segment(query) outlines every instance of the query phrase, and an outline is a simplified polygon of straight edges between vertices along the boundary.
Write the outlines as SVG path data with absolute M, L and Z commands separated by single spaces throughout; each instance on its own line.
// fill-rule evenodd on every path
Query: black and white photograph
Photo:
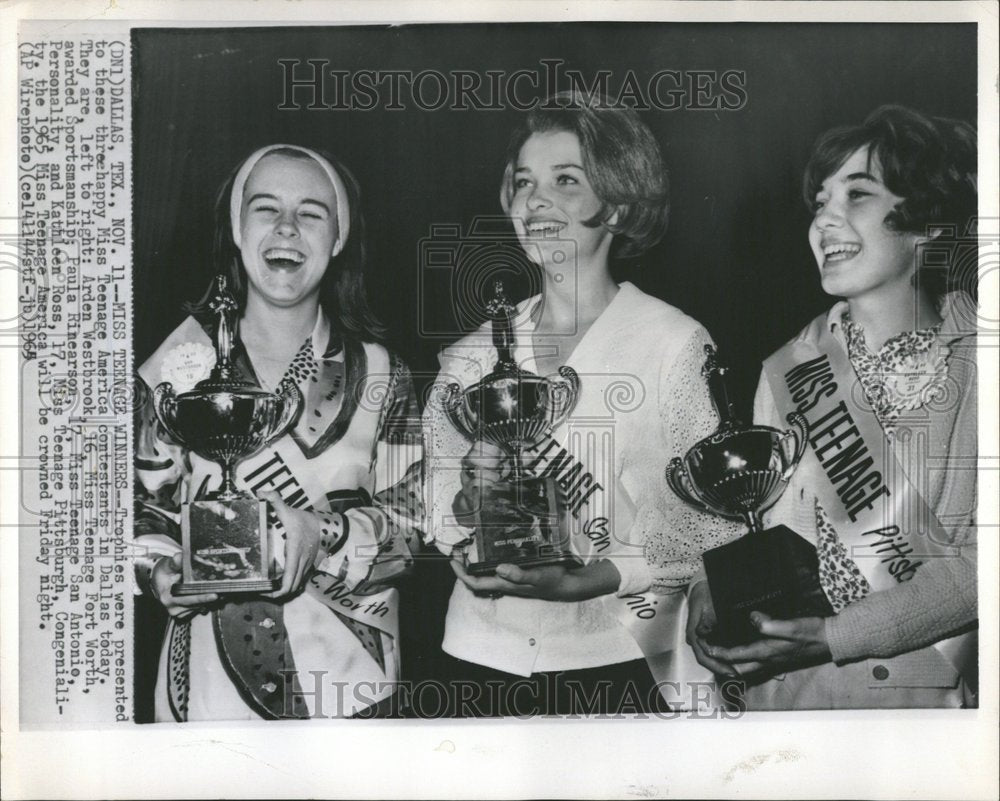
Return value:
M 14 3 L 4 93 L 4 378 L 4 460 L 3 712 L 10 797 L 900 797 L 988 798 L 996 791 L 997 331 L 997 19 L 976 3 L 669 3 L 479 6 L 293 3 L 117 3 L 84 16 L 60 3 Z

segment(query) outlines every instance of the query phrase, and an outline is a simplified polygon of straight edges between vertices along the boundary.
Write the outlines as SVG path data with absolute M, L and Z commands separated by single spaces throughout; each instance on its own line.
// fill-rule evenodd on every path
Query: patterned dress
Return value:
M 420 499 L 421 438 L 418 407 L 408 371 L 399 359 L 380 346 L 336 338 L 321 311 L 312 334 L 303 344 L 284 375 L 297 383 L 305 402 L 294 429 L 236 467 L 236 486 L 251 493 L 276 490 L 288 506 L 317 512 L 322 524 L 321 549 L 304 591 L 276 602 L 257 596 L 226 596 L 208 612 L 170 621 L 160 658 L 155 701 L 156 720 L 334 717 L 354 715 L 390 697 L 399 672 L 397 592 L 386 584 L 412 565 L 411 551 L 417 548 L 422 510 Z M 205 378 L 215 359 L 208 332 L 191 317 L 175 330 L 139 371 L 139 386 L 145 397 L 138 411 L 136 442 L 136 543 L 147 555 L 136 560 L 137 588 L 148 591 L 151 569 L 160 558 L 180 552 L 180 505 L 219 488 L 220 468 L 172 441 L 156 420 L 149 389 L 169 380 L 179 394 Z M 269 522 L 275 562 L 283 564 L 284 529 L 273 514 Z M 240 346 L 233 359 L 242 377 L 258 382 L 251 361 Z

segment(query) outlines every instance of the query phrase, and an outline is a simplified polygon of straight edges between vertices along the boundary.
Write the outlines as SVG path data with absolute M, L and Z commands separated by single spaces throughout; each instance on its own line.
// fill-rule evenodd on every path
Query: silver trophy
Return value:
M 726 368 L 718 366 L 715 348 L 706 344 L 706 361 L 703 371 L 721 421 L 717 430 L 691 447 L 683 458 L 672 458 L 666 470 L 667 482 L 675 494 L 689 504 L 726 518 L 743 520 L 750 529 L 746 536 L 702 554 L 718 623 L 713 640 L 726 645 L 749 642 L 759 636 L 749 619 L 754 609 L 782 619 L 814 615 L 827 616 L 833 613 L 818 580 L 818 560 L 813 546 L 786 526 L 763 529 L 760 516 L 778 500 L 803 455 L 808 441 L 808 423 L 803 415 L 794 411 L 785 418 L 792 429 L 784 431 L 761 425 L 744 425 L 735 415 L 725 381 Z
M 457 430 L 474 442 L 486 441 L 504 450 L 511 470 L 505 478 L 485 491 L 475 521 L 475 536 L 478 560 L 467 565 L 469 572 L 475 575 L 492 573 L 499 564 L 516 564 L 523 567 L 578 561 L 570 549 L 569 536 L 562 525 L 558 504 L 559 491 L 553 478 L 527 476 L 523 467 L 522 452 L 537 445 L 549 431 L 567 418 L 578 400 L 580 385 L 576 372 L 568 366 L 559 367 L 558 376 L 543 377 L 521 369 L 513 359 L 513 307 L 505 296 L 502 282 L 495 281 L 494 296 L 486 308 L 492 321 L 493 342 L 498 352 L 498 360 L 492 372 L 479 382 L 464 390 L 456 383 L 446 386 L 442 400 L 444 411 Z
M 275 394 L 239 377 L 231 359 L 237 336 L 237 305 L 227 288 L 226 277 L 218 276 L 211 308 L 217 316 L 215 335 L 216 363 L 208 378 L 198 383 L 193 390 L 176 395 L 170 382 L 159 383 L 153 394 L 154 409 L 162 426 L 174 440 L 196 454 L 222 466 L 222 483 L 219 490 L 182 505 L 181 523 L 183 556 L 182 579 L 172 590 L 176 594 L 272 591 L 279 585 L 269 550 L 266 503 L 238 490 L 233 477 L 237 463 L 252 456 L 293 427 L 302 406 L 302 395 L 293 380 L 284 378 Z

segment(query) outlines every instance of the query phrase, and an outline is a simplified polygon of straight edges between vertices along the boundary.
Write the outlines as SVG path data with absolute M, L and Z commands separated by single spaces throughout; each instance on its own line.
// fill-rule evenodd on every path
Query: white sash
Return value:
M 666 703 L 678 710 L 713 710 L 722 708 L 714 675 L 696 661 L 693 651 L 684 641 L 688 607 L 686 593 L 682 590 L 664 595 L 649 591 L 619 597 L 613 594 L 602 597 L 605 611 L 627 630 L 639 647 Z M 570 426 L 575 418 L 597 423 L 609 419 L 608 393 L 621 391 L 621 377 L 608 373 L 600 349 L 588 348 L 579 343 L 568 363 L 580 372 L 585 389 L 570 419 L 546 434 L 561 448 L 570 453 L 589 471 L 593 470 L 595 479 L 604 489 L 591 494 L 583 505 L 588 511 L 590 530 L 582 530 L 579 525 L 570 527 L 572 548 L 586 564 L 613 555 L 615 548 L 626 549 L 619 537 L 630 528 L 631 516 L 614 505 L 624 503 L 627 493 L 610 490 L 617 480 L 613 463 L 589 458 L 587 448 L 570 448 Z M 615 324 L 627 319 L 641 294 L 625 281 L 613 302 L 584 335 L 591 343 L 607 331 L 613 335 Z M 542 296 L 536 296 L 518 305 L 515 359 L 529 370 L 537 367 L 529 335 L 534 325 L 531 318 Z M 635 558 L 645 558 L 635 543 L 628 556 Z M 634 395 L 639 398 L 645 397 L 641 386 Z M 534 452 L 544 449 L 548 443 L 544 440 Z M 604 385 L 599 384 L 602 373 L 606 376 Z M 482 369 L 490 369 L 485 361 Z M 587 408 L 588 397 L 593 405 Z M 527 463 L 533 454 L 526 454 Z
M 675 710 L 705 712 L 724 708 L 715 677 L 712 672 L 698 663 L 692 650 L 685 641 L 688 606 L 686 592 L 679 590 L 673 593 L 660 595 L 650 591 L 622 597 L 606 596 L 603 600 L 606 610 L 627 629 L 641 649 L 663 699 Z
M 326 573 L 315 571 L 307 581 L 305 591 L 313 598 L 319 601 L 333 611 L 358 622 L 366 624 L 375 628 L 392 641 L 393 666 L 387 665 L 387 678 L 394 679 L 399 676 L 399 660 L 401 655 L 399 645 L 399 617 L 398 612 L 399 592 L 390 586 L 376 593 L 368 595 L 358 595 L 349 591 L 343 582 Z
M 825 315 L 819 316 L 802 335 L 766 360 L 763 367 L 779 410 L 803 412 L 810 424 L 810 444 L 797 469 L 802 481 L 816 494 L 846 550 L 876 592 L 912 579 L 922 564 L 932 558 L 948 558 L 956 553 L 943 526 L 907 476 L 870 405 L 857 399 L 864 397 L 844 347 L 832 335 Z M 976 655 L 976 631 L 943 640 L 933 645 L 963 677 L 974 675 Z M 911 525 L 915 520 L 922 524 L 920 528 Z
M 660 594 L 649 590 L 620 597 L 614 594 L 603 596 L 602 602 L 606 612 L 628 631 L 639 647 L 664 701 L 674 710 L 707 712 L 723 708 L 714 675 L 698 663 L 692 650 L 685 641 L 688 606 L 686 594 L 682 589 L 675 592 Z M 571 549 L 586 564 L 617 554 L 639 559 L 645 559 L 639 544 L 622 542 L 620 535 L 630 529 L 633 517 L 626 491 L 608 492 L 617 482 L 613 464 L 606 460 L 596 459 L 591 487 L 603 488 L 595 492 L 587 492 L 585 501 L 580 504 L 580 519 L 575 521 L 568 510 L 563 511 L 565 526 L 569 529 Z M 550 442 L 574 458 L 582 466 L 591 467 L 589 446 L 572 447 L 570 422 L 565 422 L 554 431 L 550 428 L 546 437 L 533 453 L 548 452 Z M 530 454 L 526 466 L 529 473 L 539 475 L 538 469 L 532 469 Z
M 661 698 L 676 711 L 696 709 L 700 711 L 720 709 L 722 705 L 713 674 L 696 661 L 693 651 L 686 643 L 687 597 L 683 590 L 662 594 L 649 591 L 619 596 L 613 594 L 602 597 L 602 602 L 607 613 L 626 629 L 638 645 L 656 682 Z M 611 509 L 605 489 L 594 494 L 586 503 L 590 526 L 573 525 L 568 511 L 563 512 L 571 534 L 571 549 L 587 564 L 625 550 L 625 544 L 607 528 L 616 523 L 628 530 L 631 516 L 621 509 Z M 551 440 L 570 452 L 568 426 L 561 426 Z M 602 485 L 616 480 L 611 472 L 598 476 Z M 627 555 L 631 558 L 644 558 L 639 548 L 633 548 Z M 625 503 L 624 492 L 618 493 L 616 503 Z M 578 457 L 587 458 L 582 452 Z

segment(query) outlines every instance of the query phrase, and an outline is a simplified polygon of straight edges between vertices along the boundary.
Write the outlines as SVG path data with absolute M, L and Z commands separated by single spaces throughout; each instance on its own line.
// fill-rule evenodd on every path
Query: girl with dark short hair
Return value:
M 975 274 L 962 273 L 963 264 L 977 265 L 962 252 L 962 240 L 973 235 L 977 207 L 976 130 L 964 122 L 929 117 L 904 107 L 880 107 L 859 126 L 833 129 L 819 138 L 805 172 L 805 198 L 814 215 L 808 234 L 825 292 L 841 299 L 765 362 L 756 398 L 755 420 L 780 427 L 787 412 L 800 409 L 812 424 L 810 445 L 788 488 L 768 516 L 771 524 L 783 523 L 816 544 L 821 584 L 835 615 L 779 621 L 758 613 L 754 620 L 763 638 L 751 644 L 727 649 L 706 642 L 715 615 L 704 582 L 692 588 L 689 639 L 702 663 L 721 674 L 740 675 L 750 682 L 745 697 L 749 709 L 959 707 L 976 705 L 977 552 L 976 505 L 977 408 Z M 813 389 L 794 379 L 809 364 Z

